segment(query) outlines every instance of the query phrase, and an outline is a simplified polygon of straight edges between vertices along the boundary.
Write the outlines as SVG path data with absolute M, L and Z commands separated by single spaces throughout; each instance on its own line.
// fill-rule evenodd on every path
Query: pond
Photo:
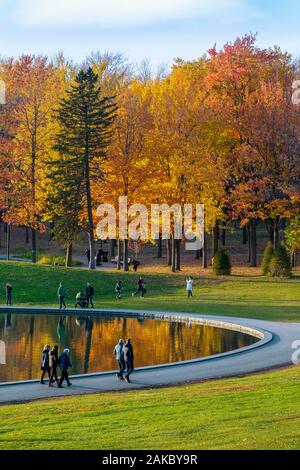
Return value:
M 67 348 L 71 349 L 72 375 L 115 370 L 117 368 L 113 353 L 114 346 L 120 338 L 131 338 L 134 346 L 136 367 L 155 365 L 173 362 L 184 361 L 226 352 L 254 344 L 258 339 L 248 335 L 241 333 L 209 326 L 202 326 L 197 324 L 138 317 L 130 317 L 111 315 L 91 315 L 87 316 L 32 314 L 0 314 L 0 342 L 2 346 L 2 360 L 0 360 L 0 382 L 26 380 L 39 378 L 40 372 L 41 352 L 45 344 L 58 344 L 60 350 Z

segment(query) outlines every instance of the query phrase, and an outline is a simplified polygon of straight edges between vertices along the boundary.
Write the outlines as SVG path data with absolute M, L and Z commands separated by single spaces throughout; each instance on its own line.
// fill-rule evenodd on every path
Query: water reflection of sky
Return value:
M 60 350 L 67 347 L 71 350 L 72 374 L 88 373 L 100 371 L 115 370 L 116 366 L 113 350 L 115 345 L 120 338 L 132 338 L 135 354 L 135 367 L 180 361 L 203 357 L 228 351 L 246 346 L 254 343 L 256 339 L 241 333 L 205 326 L 140 318 L 136 318 L 104 316 L 82 316 L 77 317 L 64 315 L 22 315 L 0 314 L 0 350 L 2 357 L 0 364 L 0 382 L 38 378 L 40 373 L 41 352 L 45 344 L 58 344 Z

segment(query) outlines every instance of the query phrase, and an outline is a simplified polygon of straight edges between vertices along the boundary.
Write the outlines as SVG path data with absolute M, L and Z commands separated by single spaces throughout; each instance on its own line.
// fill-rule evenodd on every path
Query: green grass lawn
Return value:
M 287 370 L 252 376 L 171 388 L 90 395 L 0 407 L 0 449 L 300 449 L 300 368 L 294 367 Z M 184 275 L 145 274 L 148 291 L 146 299 L 130 297 L 138 275 L 131 273 L 103 272 L 92 272 L 82 269 L 70 269 L 1 262 L 0 271 L 4 299 L 4 285 L 8 280 L 14 284 L 14 297 L 16 305 L 57 305 L 56 291 L 59 281 L 63 280 L 67 288 L 69 305 L 73 305 L 73 300 L 77 291 L 83 288 L 88 280 L 94 285 L 96 292 L 95 301 L 97 307 L 147 309 L 244 316 L 261 319 L 292 321 L 300 321 L 300 276 L 287 280 L 277 280 L 260 277 L 235 277 L 219 279 L 208 276 L 195 278 L 195 298 L 186 300 Z M 120 301 L 115 301 L 114 286 L 118 279 L 122 279 L 125 287 L 124 298 Z
M 175 388 L 133 391 L 125 393 L 100 394 L 44 401 L 18 405 L 0 407 L 1 424 L 0 429 L 0 449 L 145 449 L 300 449 L 300 368 L 292 368 L 287 370 L 241 378 L 223 380 Z
M 146 309 L 173 311 L 186 311 L 194 313 L 219 314 L 257 318 L 262 319 L 290 321 L 300 321 L 300 276 L 287 280 L 279 280 L 260 277 L 244 277 L 234 276 L 224 279 L 217 279 L 211 276 L 195 278 L 195 298 L 187 300 L 186 297 L 184 276 L 179 274 L 157 274 L 149 273 L 145 274 L 148 292 L 146 298 L 132 298 L 130 293 L 134 290 L 138 274 L 107 271 L 90 272 L 84 269 L 76 268 L 69 269 L 12 262 L 0 262 L 0 277 L 3 285 L 2 298 L 5 302 L 4 285 L 8 280 L 14 287 L 14 301 L 16 305 L 57 305 L 57 289 L 59 281 L 63 280 L 67 290 L 67 302 L 69 306 L 73 306 L 76 293 L 85 287 L 86 282 L 90 281 L 95 287 L 95 305 L 100 308 L 123 308 Z M 121 301 L 115 301 L 114 285 L 119 278 L 124 282 L 124 295 Z

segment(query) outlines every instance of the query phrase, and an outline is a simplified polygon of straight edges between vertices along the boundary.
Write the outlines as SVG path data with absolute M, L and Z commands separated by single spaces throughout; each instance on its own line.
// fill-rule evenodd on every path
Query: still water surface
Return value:
M 2 357 L 0 361 L 0 382 L 34 379 L 39 378 L 40 372 L 41 352 L 45 344 L 58 344 L 60 350 L 67 348 L 71 349 L 72 374 L 79 374 L 115 370 L 116 364 L 113 353 L 114 346 L 120 338 L 131 338 L 134 346 L 136 367 L 188 360 L 229 351 L 253 344 L 257 339 L 241 333 L 223 329 L 191 324 L 149 319 L 94 315 L 88 316 L 75 316 L 0 314 L 0 340 L 2 347 Z M 5 360 L 3 360 L 3 347 L 5 343 Z

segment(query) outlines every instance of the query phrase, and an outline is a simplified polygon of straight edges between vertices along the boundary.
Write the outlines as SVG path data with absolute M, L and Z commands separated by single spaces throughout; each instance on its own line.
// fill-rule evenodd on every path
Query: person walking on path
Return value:
M 122 285 L 122 281 L 118 281 L 115 287 L 116 297 L 117 300 L 121 299 L 122 291 L 123 287 Z
M 94 294 L 94 290 L 93 286 L 89 283 L 87 283 L 86 290 L 87 308 L 88 306 L 88 309 L 90 304 L 92 308 L 94 308 L 93 299 Z
M 61 310 L 62 308 L 66 309 L 65 299 L 66 293 L 65 288 L 63 284 L 63 282 L 60 282 L 58 289 L 57 295 L 58 295 L 60 305 L 59 309 Z
M 49 362 L 50 358 L 49 355 L 51 348 L 51 346 L 47 344 L 46 346 L 45 344 L 42 354 L 42 360 L 41 367 L 42 373 L 40 382 L 41 384 L 45 384 L 44 379 L 46 373 L 48 373 L 49 379 L 49 381 L 51 381 L 50 368 Z
M 116 360 L 118 363 L 119 367 L 119 371 L 117 374 L 117 379 L 120 380 L 124 380 L 123 375 L 125 369 L 124 350 L 123 352 L 124 343 L 123 339 L 120 339 L 118 344 L 115 346 L 114 351 L 115 356 Z
M 134 259 L 132 262 L 134 272 L 137 272 L 139 265 L 140 267 L 140 262 L 138 260 Z
M 60 355 L 59 360 L 59 366 L 61 370 L 61 377 L 58 386 L 59 388 L 63 388 L 63 383 L 65 379 L 69 388 L 72 385 L 69 379 L 68 373 L 68 369 L 72 367 L 72 366 L 69 355 L 70 354 L 70 350 L 68 349 L 64 349 L 63 353 Z
M 57 386 L 58 384 L 57 369 L 59 360 L 58 353 L 58 345 L 54 345 L 54 346 L 50 352 L 49 357 L 49 361 L 50 372 L 49 388 L 56 380 Z
M 12 304 L 12 294 L 13 288 L 11 284 L 9 283 L 7 283 L 5 287 L 6 293 L 6 304 L 7 306 L 11 306 Z
M 126 343 L 123 348 L 124 358 L 126 370 L 126 375 L 125 373 L 124 379 L 126 383 L 130 383 L 130 376 L 131 374 L 134 370 L 134 356 L 133 347 L 131 343 L 131 339 L 127 339 Z
M 136 292 L 132 293 L 132 297 L 140 293 L 142 298 L 143 297 L 144 297 L 146 293 L 145 284 L 144 278 L 140 277 L 137 283 L 137 288 Z
M 188 296 L 188 298 L 193 297 L 193 277 L 190 277 L 186 279 L 186 288 Z

